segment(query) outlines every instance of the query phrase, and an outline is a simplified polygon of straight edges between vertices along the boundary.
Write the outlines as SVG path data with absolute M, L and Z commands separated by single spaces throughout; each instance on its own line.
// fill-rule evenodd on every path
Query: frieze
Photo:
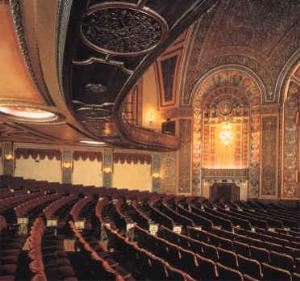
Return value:
M 220 178 L 225 179 L 236 178 L 247 179 L 249 176 L 249 170 L 247 169 L 206 169 L 202 168 L 202 177 L 205 178 Z

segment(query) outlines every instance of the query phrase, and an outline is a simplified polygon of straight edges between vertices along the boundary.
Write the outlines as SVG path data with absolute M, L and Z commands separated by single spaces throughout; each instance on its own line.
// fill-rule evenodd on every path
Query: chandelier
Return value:
M 230 145 L 233 139 L 233 133 L 231 125 L 226 122 L 222 127 L 219 137 L 220 137 L 220 139 L 225 146 L 226 146 Z

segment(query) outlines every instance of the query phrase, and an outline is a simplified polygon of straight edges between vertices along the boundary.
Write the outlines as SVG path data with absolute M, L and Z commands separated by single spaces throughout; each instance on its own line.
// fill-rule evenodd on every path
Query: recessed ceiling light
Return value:
M 21 121 L 40 122 L 51 122 L 56 121 L 59 117 L 56 113 L 26 105 L 0 105 L 0 113 L 12 118 L 17 119 Z
M 99 141 L 87 140 L 81 140 L 80 143 L 90 145 L 95 145 L 102 146 L 107 144 L 104 142 Z

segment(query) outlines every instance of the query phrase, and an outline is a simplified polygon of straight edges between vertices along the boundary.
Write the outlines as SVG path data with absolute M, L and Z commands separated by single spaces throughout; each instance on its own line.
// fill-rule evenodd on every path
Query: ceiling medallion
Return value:
M 5 103 L 0 105 L 0 114 L 5 117 L 16 120 L 16 121 L 34 123 L 55 123 L 63 120 L 62 116 L 57 113 L 50 111 L 47 109 L 42 108 L 27 104 L 18 104 L 14 103 L 8 104 Z
M 135 5 L 128 3 L 117 2 L 119 3 L 109 3 L 97 4 L 90 7 L 87 12 L 83 14 L 80 27 L 80 34 L 85 44 L 96 51 L 111 55 L 128 56 L 134 56 L 148 52 L 156 47 L 166 36 L 168 30 L 168 26 L 166 22 L 159 14 L 148 8 L 139 8 Z

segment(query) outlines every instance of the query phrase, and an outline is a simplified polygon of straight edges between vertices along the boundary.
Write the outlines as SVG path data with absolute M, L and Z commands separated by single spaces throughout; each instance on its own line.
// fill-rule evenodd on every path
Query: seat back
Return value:
M 262 275 L 262 271 L 260 263 L 256 260 L 245 257 L 241 255 L 238 255 L 238 261 L 240 270 L 250 276 L 259 279 L 261 279 Z
M 249 246 L 245 243 L 237 241 L 234 241 L 233 243 L 234 245 L 234 249 L 236 253 L 244 256 L 249 257 L 250 253 Z
M 269 251 L 263 248 L 257 247 L 251 245 L 250 248 L 251 256 L 252 258 L 257 260 L 261 262 L 264 262 L 269 263 L 270 258 L 269 255 Z
M 244 279 L 242 273 L 239 271 L 223 265 L 219 263 L 217 263 L 217 267 L 219 275 L 219 280 L 226 281 L 233 281 L 231 280 L 240 281 L 244 281 Z
M 294 260 L 290 255 L 284 254 L 279 253 L 274 251 L 270 251 L 270 261 L 272 265 L 280 267 L 285 269 L 289 271 L 292 271 L 294 263 Z
M 222 264 L 232 268 L 238 268 L 237 257 L 235 253 L 231 251 L 219 248 L 218 247 L 219 259 L 220 263 L 222 263 Z
M 264 263 L 262 263 L 263 279 L 261 280 L 268 281 L 276 280 L 285 281 L 292 281 L 292 277 L 290 272 L 286 270 L 281 269 L 277 267 Z
M 197 270 L 197 274 L 199 279 L 202 280 L 216 280 L 218 275 L 217 266 L 215 262 L 209 259 L 207 259 L 203 257 L 200 258 L 197 258 L 197 265 L 198 263 Z

